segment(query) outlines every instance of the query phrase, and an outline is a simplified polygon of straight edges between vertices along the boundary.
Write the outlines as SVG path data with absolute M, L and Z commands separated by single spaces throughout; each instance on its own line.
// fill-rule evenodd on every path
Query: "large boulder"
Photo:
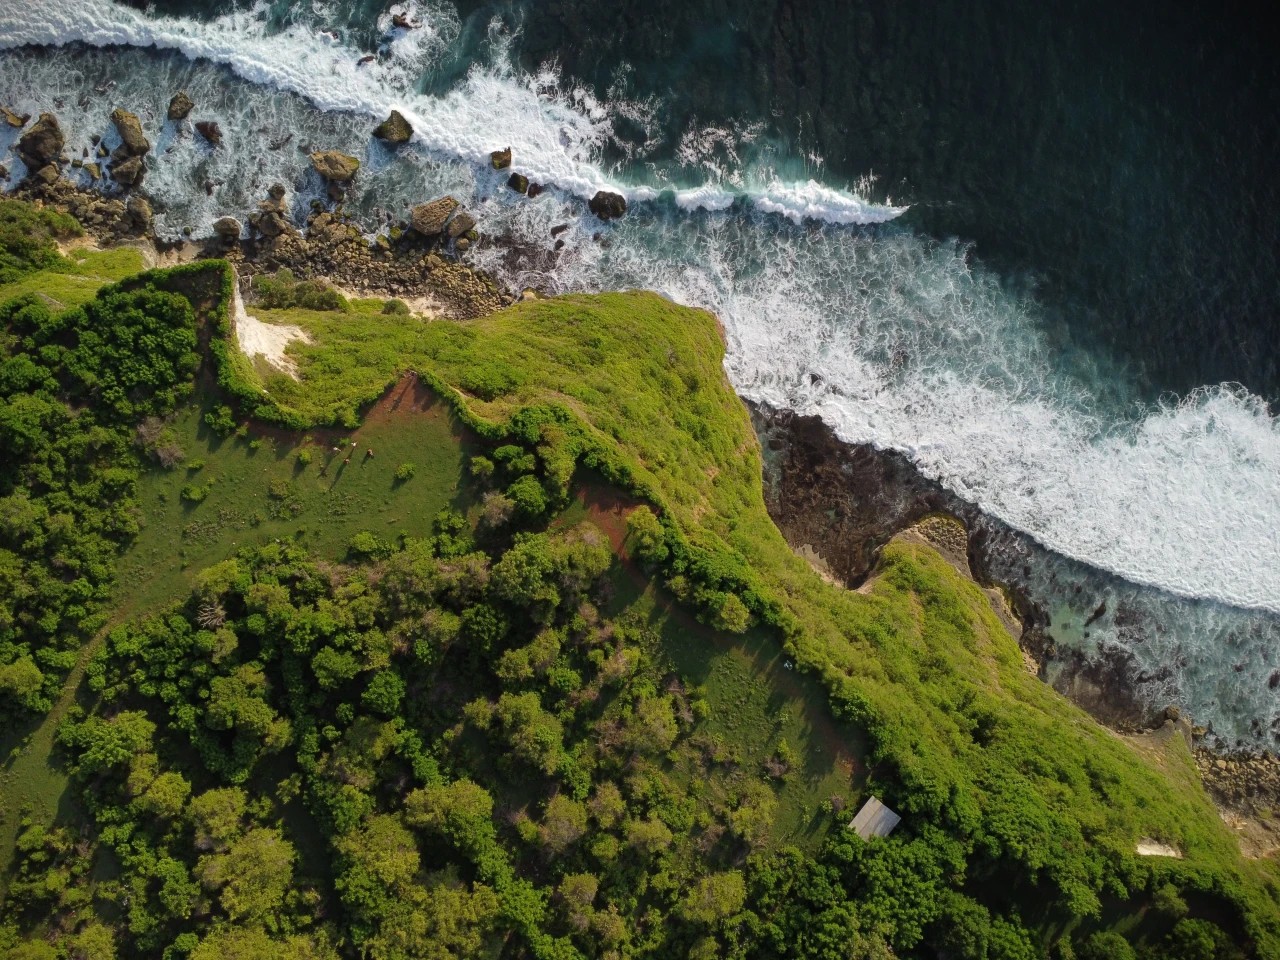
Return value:
M 413 129 L 404 116 L 396 110 L 392 110 L 388 118 L 377 126 L 373 132 L 373 136 L 391 145 L 400 145 L 409 141 L 413 133 Z
M 139 118 L 133 113 L 118 108 L 111 113 L 111 119 L 122 140 L 122 145 L 130 156 L 143 156 L 151 150 L 151 144 L 144 134 Z
M 200 121 L 195 123 L 195 128 L 199 134 L 215 148 L 220 146 L 223 141 L 223 135 L 218 124 L 213 121 Z
M 309 156 L 313 167 L 323 178 L 332 183 L 342 184 L 351 181 L 359 170 L 360 164 L 358 159 L 335 150 L 315 151 Z
M 449 239 L 454 240 L 467 234 L 475 228 L 477 223 L 474 217 L 465 211 L 460 211 L 448 222 L 446 233 Z
M 600 190 L 589 200 L 589 210 L 601 220 L 608 220 L 618 218 L 625 214 L 627 207 L 626 199 L 617 193 Z
M 18 141 L 17 152 L 26 165 L 32 170 L 37 170 L 59 159 L 65 144 L 65 138 L 56 117 L 49 113 L 42 113 L 37 121 Z
M 443 230 L 450 216 L 459 205 L 458 201 L 450 196 L 444 196 L 428 203 L 417 205 L 411 211 L 410 221 L 413 229 L 424 236 L 430 237 L 439 235 Z
M 172 97 L 168 107 L 167 119 L 171 121 L 180 121 L 186 119 L 194 108 L 194 102 L 185 91 L 180 91 Z
M 522 174 L 513 172 L 509 177 L 506 185 L 511 189 L 521 194 L 527 194 L 529 187 L 529 181 L 527 177 Z
M 0 116 L 7 125 L 15 129 L 21 129 L 30 120 L 30 115 L 24 115 L 18 114 L 6 107 L 0 106 Z
M 139 185 L 145 173 L 142 157 L 132 156 L 113 163 L 110 168 L 110 174 L 117 184 L 128 189 Z
M 509 146 L 501 150 L 496 150 L 490 153 L 491 162 L 493 169 L 498 170 L 506 169 L 510 167 L 512 162 L 512 150 Z
M 223 240 L 229 242 L 235 241 L 241 235 L 242 229 L 242 225 L 240 221 L 233 217 L 227 216 L 215 221 L 213 225 L 213 230 L 215 234 Z
M 151 231 L 153 220 L 153 211 L 149 202 L 141 196 L 131 196 L 126 204 L 126 214 L 138 232 L 148 233 Z

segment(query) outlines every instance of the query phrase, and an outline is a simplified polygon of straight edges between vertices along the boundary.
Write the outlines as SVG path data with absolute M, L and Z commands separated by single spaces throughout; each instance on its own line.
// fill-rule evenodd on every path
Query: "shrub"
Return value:
M 204 415 L 204 422 L 218 437 L 227 437 L 236 427 L 233 411 L 227 405 L 219 405 Z
M 183 500 L 192 503 L 199 503 L 204 501 L 207 497 L 209 493 L 209 487 L 206 485 L 188 484 L 181 489 L 180 495 Z
M 394 473 L 394 479 L 398 482 L 404 482 L 410 479 L 415 475 L 416 469 L 415 464 L 408 462 L 399 464 Z
M 392 298 L 386 301 L 381 311 L 382 315 L 401 316 L 410 315 L 410 310 L 408 305 L 401 300 Z
M 504 363 L 496 361 L 471 366 L 461 375 L 460 384 L 464 390 L 486 401 L 491 401 L 511 393 L 519 386 L 519 379 L 515 371 Z
M 507 497 L 513 505 L 516 514 L 521 520 L 532 521 L 540 517 L 548 510 L 548 502 L 545 491 L 539 481 L 534 476 L 524 475 L 510 485 L 507 490 Z
M 304 447 L 297 452 L 296 458 L 297 466 L 304 467 L 312 463 L 313 459 L 313 453 L 311 449 Z

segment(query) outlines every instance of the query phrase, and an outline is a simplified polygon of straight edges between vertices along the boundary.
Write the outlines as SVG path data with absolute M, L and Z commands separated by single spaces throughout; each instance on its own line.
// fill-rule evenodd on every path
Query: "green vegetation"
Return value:
M 19 830 L 0 929 L 0 956 L 283 957 L 927 957 L 1280 957 L 1280 892 L 1272 863 L 1246 863 L 1203 792 L 1181 739 L 1138 752 L 1033 679 L 983 593 L 923 544 L 892 543 L 866 592 L 829 587 L 789 550 L 763 509 L 759 455 L 743 409 L 724 382 L 714 319 L 643 293 L 534 302 L 464 325 L 384 314 L 382 302 L 334 300 L 285 276 L 256 281 L 256 316 L 303 326 L 314 342 L 294 346 L 301 379 L 260 375 L 228 342 L 229 273 L 214 264 L 142 275 L 60 315 L 30 297 L 4 305 L 3 428 L 21 457 L 6 481 L 11 583 L 38 585 L 12 604 L 0 676 L 38 695 L 9 705 L 15 716 L 38 716 L 79 651 L 89 654 L 81 699 L 48 716 L 76 793 L 55 818 L 4 811 Z M 842 826 L 871 792 L 905 815 L 893 837 L 865 843 Z M 218 389 L 190 393 L 198 318 L 210 326 Z M 82 599 L 64 565 L 86 542 L 96 571 Z M 122 616 L 93 647 L 115 571 Z M 1142 837 L 1178 846 L 1185 859 L 1137 857 Z M 56 429 L 23 429 L 30 395 Z M 51 540 L 56 513 L 78 510 Z

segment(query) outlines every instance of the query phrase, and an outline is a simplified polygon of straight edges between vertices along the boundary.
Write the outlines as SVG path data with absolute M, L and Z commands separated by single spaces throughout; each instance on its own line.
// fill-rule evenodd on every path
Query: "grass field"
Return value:
M 100 288 L 138 273 L 144 268 L 143 256 L 139 250 L 129 247 L 122 247 L 106 250 L 94 250 L 83 248 L 72 248 L 67 254 L 63 263 L 54 268 L 30 274 L 13 283 L 0 284 L 0 302 L 28 294 L 34 294 L 44 299 L 52 310 L 77 307 L 93 299 Z
M 192 404 L 181 412 L 173 427 L 187 460 L 169 471 L 156 467 L 144 476 L 140 494 L 144 515 L 143 531 L 120 563 L 121 603 L 146 610 L 175 599 L 189 589 L 191 575 L 246 546 L 280 540 L 296 540 L 322 558 L 341 560 L 352 535 L 367 530 L 389 540 L 402 533 L 418 536 L 429 534 L 435 514 L 449 506 L 466 512 L 473 498 L 465 483 L 465 466 L 474 450 L 447 408 L 419 386 L 406 380 L 372 410 L 357 430 L 296 433 L 250 427 L 242 436 L 217 437 L 202 421 L 213 402 Z M 414 477 L 397 482 L 394 471 L 405 463 L 415 466 Z M 198 504 L 183 496 L 184 488 L 208 491 Z

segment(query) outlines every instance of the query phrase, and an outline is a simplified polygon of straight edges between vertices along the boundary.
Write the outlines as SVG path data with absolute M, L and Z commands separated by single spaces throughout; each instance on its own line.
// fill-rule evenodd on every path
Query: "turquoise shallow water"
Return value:
M 447 190 L 467 200 L 487 234 L 514 236 L 518 249 L 484 244 L 473 256 L 514 283 L 553 290 L 646 287 L 717 312 L 727 327 L 729 376 L 744 396 L 823 417 L 844 439 L 902 451 L 926 474 L 1018 532 L 1006 570 L 1051 609 L 1065 641 L 1121 648 L 1133 657 L 1152 702 L 1178 702 L 1228 740 L 1269 744 L 1280 710 L 1270 679 L 1280 667 L 1280 430 L 1267 405 L 1275 357 L 1274 183 L 1262 168 L 1276 131 L 1257 116 L 1273 87 L 1269 63 L 1221 46 L 1222 28 L 1167 12 L 1149 23 L 1117 14 L 1085 33 L 1086 5 L 1068 21 L 993 5 L 954 19 L 907 5 L 732 9 L 660 4 L 592 13 L 570 1 L 531 8 L 422 5 L 407 10 L 418 29 L 396 30 L 386 9 L 344 2 L 246 7 L 161 4 L 148 14 L 113 3 L 38 0 L 0 8 L 0 101 L 21 110 L 57 109 L 77 150 L 109 130 L 109 109 L 120 104 L 140 113 L 157 147 L 147 182 L 164 232 L 207 232 L 216 216 L 246 213 L 276 180 L 299 215 L 321 191 L 300 146 L 345 148 L 365 162 L 350 204 L 373 230 L 410 204 Z M 168 96 L 181 87 L 228 133 L 225 149 L 214 152 L 163 118 Z M 552 188 L 535 202 L 517 198 L 485 164 L 488 150 L 511 144 L 518 168 Z M 409 115 L 418 136 L 398 154 L 369 141 L 370 126 L 393 106 Z M 584 199 L 603 185 L 629 194 L 633 207 L 624 220 L 605 226 L 586 213 Z M 1105 593 L 1115 614 L 1078 630 Z M 570 223 L 562 252 L 551 251 L 550 226 Z M 1184 69 L 1194 41 L 1202 46 L 1197 72 Z

